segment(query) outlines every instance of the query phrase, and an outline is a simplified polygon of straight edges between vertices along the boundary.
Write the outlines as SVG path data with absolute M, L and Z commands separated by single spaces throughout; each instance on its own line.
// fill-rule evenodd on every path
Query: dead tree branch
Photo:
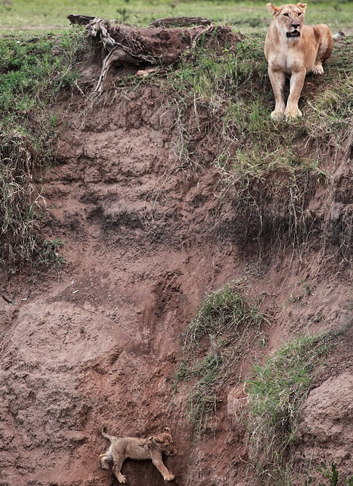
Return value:
M 174 27 L 189 27 L 195 25 L 201 25 L 206 26 L 212 24 L 212 21 L 206 18 L 198 17 L 167 17 L 160 19 L 156 20 L 150 23 L 149 27 L 165 27 L 169 28 Z

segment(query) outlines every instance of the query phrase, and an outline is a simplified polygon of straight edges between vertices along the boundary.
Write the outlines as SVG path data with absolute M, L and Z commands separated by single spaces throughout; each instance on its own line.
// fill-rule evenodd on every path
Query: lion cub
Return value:
M 275 98 L 275 108 L 271 115 L 272 119 L 290 119 L 303 116 L 298 107 L 298 103 L 307 73 L 323 74 L 322 62 L 330 57 L 333 47 L 333 38 L 328 27 L 322 23 L 315 26 L 304 25 L 305 11 L 307 4 L 303 3 L 293 4 L 286 4 L 278 7 L 268 2 L 267 7 L 270 14 L 274 17 L 271 23 L 266 37 L 264 50 L 266 59 L 268 63 L 268 71 Z M 290 91 L 286 106 L 283 94 L 286 76 L 290 76 Z
M 113 473 L 119 482 L 123 484 L 127 484 L 127 478 L 121 472 L 123 462 L 128 458 L 136 460 L 140 460 L 151 459 L 154 465 L 162 475 L 165 481 L 172 481 L 175 477 L 166 467 L 163 462 L 163 455 L 172 456 L 176 454 L 172 437 L 171 432 L 169 428 L 165 428 L 164 431 L 156 436 L 152 436 L 148 438 L 142 439 L 131 437 L 118 437 L 107 435 L 103 425 L 101 434 L 112 443 L 106 453 L 100 455 L 100 461 L 102 469 L 109 469 L 109 464 L 111 464 Z

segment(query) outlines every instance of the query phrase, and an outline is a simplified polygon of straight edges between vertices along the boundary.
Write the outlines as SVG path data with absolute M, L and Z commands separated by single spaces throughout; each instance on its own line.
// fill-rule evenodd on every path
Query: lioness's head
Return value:
M 167 426 L 164 431 L 156 436 L 151 437 L 150 439 L 154 445 L 158 447 L 164 454 L 168 456 L 172 456 L 176 454 L 176 450 L 174 446 L 173 440 L 170 429 Z
M 291 4 L 287 4 L 277 7 L 271 3 L 267 3 L 267 8 L 270 14 L 274 16 L 276 23 L 277 28 L 286 35 L 286 37 L 290 39 L 294 39 L 299 38 L 301 34 L 301 30 L 304 23 L 304 19 L 305 11 L 307 5 L 303 3 L 298 3 L 297 5 Z

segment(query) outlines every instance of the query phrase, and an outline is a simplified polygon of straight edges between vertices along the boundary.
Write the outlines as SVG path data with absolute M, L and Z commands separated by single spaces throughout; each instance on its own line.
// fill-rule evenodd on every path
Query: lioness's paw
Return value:
M 283 112 L 273 111 L 271 114 L 271 118 L 275 121 L 280 121 L 284 119 L 284 114 Z
M 167 474 L 169 475 L 165 475 L 164 478 L 165 481 L 171 481 L 175 479 L 175 475 L 171 474 Z
M 313 67 L 312 72 L 313 74 L 322 75 L 324 73 L 324 69 L 323 69 L 322 65 L 317 65 Z
M 127 484 L 127 480 L 126 476 L 120 474 L 118 478 L 119 483 L 123 484 Z
M 296 120 L 297 119 L 301 117 L 302 117 L 302 113 L 299 109 L 294 111 L 289 111 L 285 113 L 285 115 L 286 121 Z

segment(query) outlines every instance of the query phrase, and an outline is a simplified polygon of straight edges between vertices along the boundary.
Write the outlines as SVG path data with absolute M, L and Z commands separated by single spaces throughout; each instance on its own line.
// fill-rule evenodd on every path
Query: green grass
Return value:
M 271 356 L 267 358 L 263 365 L 254 365 L 252 378 L 247 382 L 247 388 L 249 405 L 250 453 L 252 463 L 259 476 L 267 484 L 286 484 L 280 480 L 289 473 L 290 465 L 285 463 L 290 446 L 296 442 L 296 429 L 300 421 L 301 408 L 310 389 L 321 358 L 328 352 L 333 337 L 329 333 L 316 336 L 304 336 L 286 344 Z
M 249 303 L 236 284 L 232 283 L 225 286 L 219 290 L 209 293 L 202 302 L 195 318 L 187 327 L 184 336 L 184 358 L 175 377 L 175 392 L 182 383 L 188 383 L 188 397 L 187 416 L 194 425 L 196 437 L 203 434 L 217 409 L 220 397 L 218 391 L 229 375 L 230 371 L 236 362 L 241 359 L 250 342 L 254 343 L 259 338 L 261 327 L 265 320 L 257 308 Z
M 217 291 L 209 293 L 201 304 L 197 314 L 195 318 L 188 326 L 185 333 L 185 345 L 187 349 L 200 342 L 203 336 L 208 335 L 225 335 L 229 333 L 237 332 L 240 328 L 242 329 L 250 324 L 259 327 L 263 320 L 262 314 L 254 307 L 250 305 L 242 294 L 236 291 L 236 286 L 229 284 Z
M 65 33 L 54 37 L 48 33 L 33 37 L 29 35 L 3 37 L 0 42 L 0 195 L 0 239 L 1 243 L 0 260 L 13 264 L 34 260 L 41 247 L 40 224 L 40 216 L 44 208 L 44 204 L 34 176 L 38 179 L 40 173 L 53 162 L 55 158 L 52 147 L 55 136 L 56 116 L 49 113 L 48 104 L 54 102 L 57 94 L 75 82 L 77 76 L 72 65 L 82 37 L 72 33 Z
M 319 471 L 327 480 L 325 483 L 320 482 L 318 486 L 338 486 L 338 484 L 343 484 L 339 479 L 341 475 L 335 463 L 332 463 L 329 469 L 325 462 L 322 462 Z M 353 486 L 353 475 L 349 474 L 344 481 L 344 486 Z
M 265 31 L 271 19 L 265 8 L 266 2 L 261 1 L 249 2 L 243 2 L 225 0 L 211 1 L 159 0 L 78 0 L 74 2 L 70 0 L 27 0 L 5 0 L 0 3 L 0 31 L 26 29 L 59 29 L 68 28 L 69 24 L 65 17 L 69 14 L 76 13 L 87 15 L 119 20 L 144 26 L 149 24 L 153 20 L 168 16 L 201 16 L 209 18 L 217 22 L 227 22 L 243 32 Z M 338 0 L 334 0 L 327 2 L 310 2 L 308 9 L 307 18 L 308 23 L 315 23 L 322 22 L 326 23 L 334 30 L 343 30 L 350 27 L 353 10 L 352 4 Z
M 39 263 L 48 267 L 54 268 L 55 270 L 60 271 L 65 262 L 64 259 L 60 253 L 60 249 L 66 244 L 59 238 L 55 238 L 54 240 L 44 240 L 38 259 L 38 263 Z

